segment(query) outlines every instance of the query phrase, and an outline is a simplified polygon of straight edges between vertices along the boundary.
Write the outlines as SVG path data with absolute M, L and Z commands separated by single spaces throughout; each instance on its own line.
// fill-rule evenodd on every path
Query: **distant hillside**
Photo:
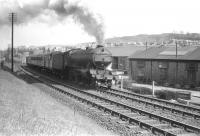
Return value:
M 144 34 L 133 36 L 128 36 L 118 37 L 110 38 L 106 39 L 106 42 L 147 42 L 145 41 L 149 42 L 153 42 L 157 41 L 155 42 L 169 41 L 171 39 L 175 39 L 192 40 L 200 40 L 200 34 L 198 33 L 193 33 L 181 34 L 165 33 L 163 34 L 156 34 L 148 35 Z

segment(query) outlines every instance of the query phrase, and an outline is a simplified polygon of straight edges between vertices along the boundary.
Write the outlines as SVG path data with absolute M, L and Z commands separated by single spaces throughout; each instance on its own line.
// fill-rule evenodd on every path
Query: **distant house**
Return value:
M 149 82 L 154 80 L 155 81 L 160 84 L 179 85 L 183 87 L 186 85 L 191 87 L 200 86 L 200 47 L 194 46 L 180 47 L 176 48 L 176 47 L 163 46 L 161 47 L 153 47 L 149 48 L 145 51 L 142 51 L 134 54 L 129 57 L 130 63 L 130 78 L 138 82 Z
M 21 63 L 24 64 L 26 63 L 26 57 L 29 56 L 29 52 L 23 52 L 22 56 L 21 57 Z
M 128 57 L 133 54 L 140 51 L 144 50 L 147 48 L 144 46 L 120 46 L 116 47 L 107 47 L 107 48 L 112 54 L 112 69 L 116 70 L 117 71 L 122 71 L 127 73 L 129 69 Z

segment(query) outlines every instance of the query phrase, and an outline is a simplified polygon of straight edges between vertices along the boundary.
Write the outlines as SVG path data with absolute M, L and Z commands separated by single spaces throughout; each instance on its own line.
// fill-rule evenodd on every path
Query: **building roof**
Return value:
M 147 48 L 144 46 L 120 46 L 116 47 L 107 47 L 107 49 L 111 52 L 112 56 L 119 57 L 128 57 L 133 54 L 139 51 L 145 50 Z
M 182 60 L 200 60 L 200 47 L 195 46 L 179 47 L 177 49 L 177 58 L 176 55 L 176 47 L 171 47 L 167 46 L 161 47 L 162 46 L 158 47 L 152 47 L 147 49 L 147 50 L 139 52 L 134 54 L 129 57 L 131 59 L 151 59 L 158 60 L 156 59 L 169 60 L 177 60 L 175 59 Z

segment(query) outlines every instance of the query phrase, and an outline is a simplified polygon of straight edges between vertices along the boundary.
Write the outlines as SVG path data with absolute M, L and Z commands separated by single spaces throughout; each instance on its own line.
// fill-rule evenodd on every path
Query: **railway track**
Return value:
M 137 128 L 138 129 L 150 130 L 146 132 L 148 136 L 150 132 L 159 135 L 172 136 L 183 135 L 183 134 L 188 136 L 191 135 L 196 135 L 200 133 L 200 128 L 189 125 L 161 116 L 142 110 L 128 105 L 118 101 L 102 97 L 102 96 L 87 92 L 77 88 L 61 83 L 56 82 L 56 83 L 57 85 L 51 83 L 54 82 L 55 84 L 55 81 L 53 81 L 49 79 L 43 77 L 43 79 L 39 76 L 40 77 L 36 76 L 37 80 L 39 80 L 50 87 L 77 100 L 82 102 L 85 103 L 91 107 L 90 109 L 95 110 L 99 110 L 105 116 L 110 118 L 110 119 L 115 121 L 122 125 L 124 125 L 128 128 L 133 129 Z M 24 72 L 28 73 L 24 69 Z M 29 73 L 30 76 L 34 76 L 32 75 Z M 68 89 L 65 88 L 67 87 Z
M 138 94 L 128 91 L 115 89 L 111 88 L 112 89 L 107 89 L 106 87 L 102 86 L 102 87 L 107 90 L 98 90 L 104 92 L 109 93 L 116 96 L 120 96 L 126 99 L 128 99 L 139 102 L 140 103 L 144 103 L 146 105 L 151 105 L 151 106 L 159 108 L 165 110 L 171 111 L 173 113 L 179 113 L 183 116 L 189 116 L 194 118 L 195 119 L 200 119 L 200 109 L 198 108 L 185 105 L 176 103 L 173 103 L 166 100 L 163 100 L 146 96 Z
M 176 118 L 180 120 L 186 119 L 185 121 L 185 122 L 189 121 L 187 119 L 188 118 L 192 125 L 194 122 L 198 122 L 195 124 L 198 126 L 200 126 L 200 114 L 195 112 L 186 110 L 186 111 L 182 108 L 178 108 L 176 105 L 176 107 L 163 104 L 159 104 L 158 102 L 154 103 L 156 102 L 146 101 L 146 100 L 135 97 L 135 94 L 118 90 L 109 89 L 103 90 L 105 89 L 98 89 L 98 91 L 103 93 L 108 94 L 112 96 L 118 97 L 124 100 L 127 100 L 127 102 L 132 103 L 137 103 L 134 105 L 140 105 L 145 107 L 146 106 L 150 106 L 157 111 L 158 109 L 161 112 L 165 112 L 167 116 L 169 113 L 173 115 L 173 118 Z M 105 86 L 104 88 L 106 88 Z M 191 119 L 192 118 L 194 119 Z
M 147 104 L 143 102 L 140 102 L 140 100 L 131 100 L 134 99 L 126 96 L 125 96 L 114 93 L 110 93 L 107 89 L 107 91 L 102 91 L 100 90 L 99 92 L 93 91 L 90 92 L 92 93 L 101 96 L 105 98 L 107 98 L 122 102 L 127 105 L 140 109 L 150 112 L 157 115 L 161 115 L 170 119 L 178 121 L 183 123 L 186 124 L 198 127 L 200 127 L 200 120 L 198 119 L 191 118 L 191 116 L 181 116 L 176 112 L 171 113 L 171 110 L 163 110 L 163 109 L 159 107 L 160 108 L 155 108 L 154 106 Z

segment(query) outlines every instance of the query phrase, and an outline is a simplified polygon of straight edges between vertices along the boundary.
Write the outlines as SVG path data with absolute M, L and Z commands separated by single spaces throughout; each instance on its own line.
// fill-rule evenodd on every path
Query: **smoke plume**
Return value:
M 69 1 L 65 0 L 36 0 L 35 2 L 29 3 L 23 3 L 19 1 L 21 0 L 13 0 L 7 1 L 9 0 L 4 0 L 0 2 L 0 26 L 7 25 L 9 24 L 8 19 L 8 13 L 14 12 L 17 13 L 17 20 L 16 24 L 22 24 L 27 23 L 36 18 L 44 14 L 53 14 L 55 19 L 59 21 L 65 20 L 66 18 L 71 16 L 74 20 L 76 22 L 77 22 L 82 25 L 83 29 L 90 35 L 95 37 L 97 42 L 100 44 L 103 42 L 104 36 L 103 24 L 102 21 L 97 21 L 97 20 L 94 16 L 94 14 L 89 11 L 86 7 L 81 6 L 77 3 L 69 3 Z

